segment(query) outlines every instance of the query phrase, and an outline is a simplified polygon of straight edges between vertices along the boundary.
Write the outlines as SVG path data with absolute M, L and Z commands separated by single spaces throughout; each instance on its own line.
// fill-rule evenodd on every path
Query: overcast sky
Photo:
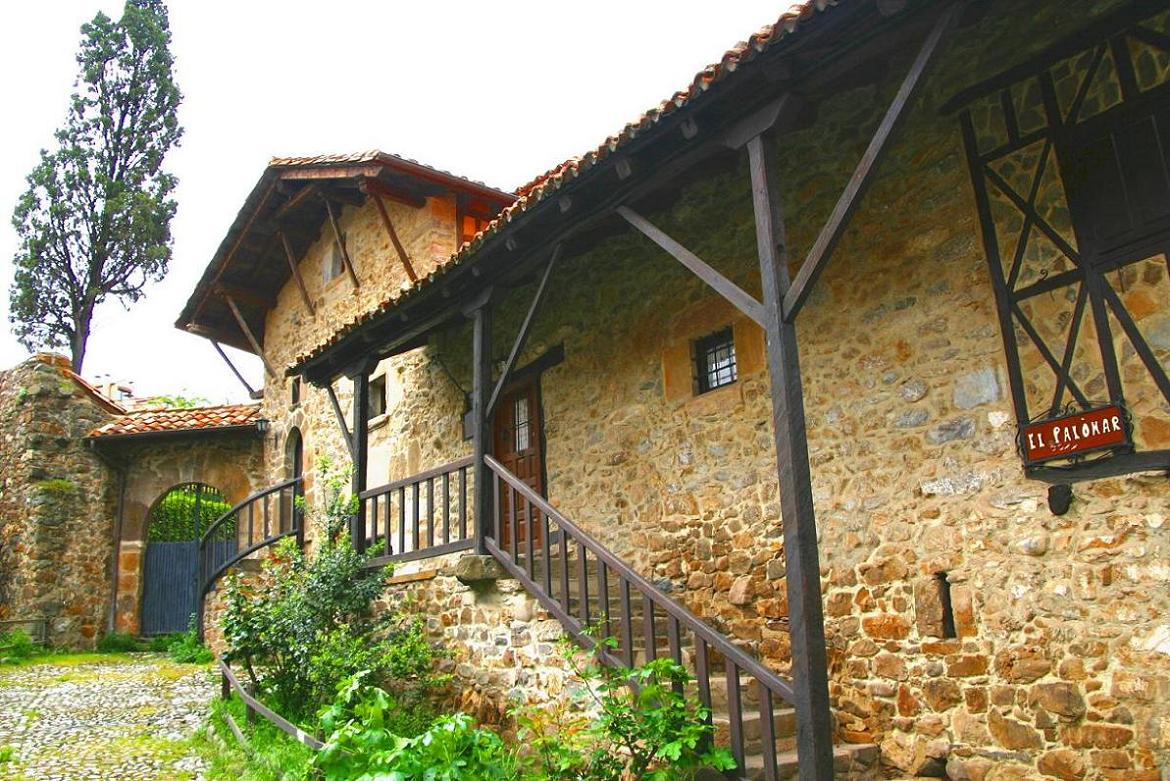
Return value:
M 258 2 L 251 0 L 170 0 L 177 79 L 185 97 L 179 115 L 186 134 L 166 165 L 179 179 L 177 216 L 173 224 L 174 255 L 169 275 L 128 311 L 112 300 L 98 309 L 84 369 L 85 377 L 134 381 L 138 394 L 185 393 L 218 402 L 243 400 L 246 394 L 207 341 L 176 330 L 172 324 L 246 196 L 272 156 L 352 152 L 376 148 L 510 190 L 566 158 L 584 152 L 690 81 L 691 76 L 758 28 L 775 20 L 791 1 L 741 0 L 560 0 L 373 2 L 354 0 Z M 0 104 L 6 108 L 0 164 L 0 306 L 4 327 L 0 348 L 0 369 L 15 364 L 27 354 L 11 334 L 7 303 L 17 239 L 9 220 L 28 173 L 66 114 L 82 24 L 101 10 L 117 19 L 123 5 L 106 0 L 47 0 L 5 4 L 0 31 Z M 228 349 L 256 386 L 262 376 L 257 358 Z

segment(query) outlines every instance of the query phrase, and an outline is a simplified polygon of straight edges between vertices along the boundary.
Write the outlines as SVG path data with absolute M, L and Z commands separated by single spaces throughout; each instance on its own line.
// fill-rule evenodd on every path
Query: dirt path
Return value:
M 204 720 L 215 687 L 206 666 L 176 664 L 159 655 L 137 654 L 48 658 L 44 661 L 17 667 L 0 667 L 0 777 L 17 781 L 120 781 L 156 779 L 199 779 L 204 765 L 192 748 L 190 738 Z

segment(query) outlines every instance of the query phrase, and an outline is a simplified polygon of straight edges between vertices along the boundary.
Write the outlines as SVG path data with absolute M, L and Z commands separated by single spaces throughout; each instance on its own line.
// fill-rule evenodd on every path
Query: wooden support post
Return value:
M 946 36 L 954 28 L 964 4 L 956 0 L 943 10 L 925 39 L 916 57 L 829 218 L 809 252 L 795 279 L 787 290 L 783 304 L 783 320 L 793 321 L 810 294 L 817 279 L 821 274 L 873 179 L 874 174 L 923 82 L 923 76 Z
M 356 288 L 360 287 L 360 283 L 343 238 L 330 200 L 326 197 L 323 198 L 336 244 L 342 256 L 343 263 L 351 279 L 352 284 Z
M 736 285 L 664 232 L 627 206 L 619 206 L 616 210 L 621 217 L 663 249 L 742 312 L 762 327 L 764 323 L 763 311 L 760 302 Z
M 765 327 L 785 555 L 797 731 L 797 747 L 802 781 L 830 779 L 834 777 L 832 735 L 818 552 L 798 348 L 795 325 L 782 318 L 782 303 L 790 285 L 786 239 L 781 202 L 774 166 L 768 167 L 762 136 L 748 142 L 754 208 L 766 323 Z
M 492 315 L 491 288 L 470 313 L 473 318 L 473 369 L 472 410 L 474 458 L 474 489 L 475 549 L 478 554 L 487 554 L 485 539 L 494 510 L 493 474 L 489 469 L 484 458 L 491 451 L 492 427 L 487 407 L 492 378 Z
M 558 244 L 554 249 L 532 300 L 528 311 L 519 331 L 503 370 L 490 396 L 484 414 L 489 417 L 493 414 L 502 392 L 527 341 L 535 315 L 544 297 L 550 276 L 562 250 L 562 245 Z
M 279 231 L 278 235 L 284 249 L 290 272 L 296 283 L 303 301 L 311 316 L 315 315 L 315 309 L 300 271 L 295 254 L 287 237 L 283 231 Z
M 269 375 L 275 378 L 279 376 L 268 360 L 259 342 L 250 328 L 233 298 L 229 295 L 224 295 L 225 300 L 243 334 L 248 342 L 252 347 L 256 354 L 262 361 Z
M 352 444 L 351 449 L 353 468 L 351 493 L 354 498 L 366 489 L 368 461 L 368 433 L 370 373 L 371 367 L 363 365 L 352 377 L 354 384 L 352 425 Z M 366 540 L 364 525 L 364 506 L 359 504 L 351 523 L 351 541 L 356 551 L 365 550 Z
M 379 212 L 381 219 L 403 267 L 411 282 L 417 282 L 418 278 L 407 253 L 398 236 L 380 193 L 372 192 L 370 194 Z
M 256 392 L 234 364 L 218 342 L 213 339 L 208 339 L 232 372 L 246 389 L 250 398 L 255 398 Z

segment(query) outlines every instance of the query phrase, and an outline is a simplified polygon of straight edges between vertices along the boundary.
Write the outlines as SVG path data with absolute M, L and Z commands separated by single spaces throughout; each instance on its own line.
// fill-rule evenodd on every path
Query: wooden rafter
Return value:
M 274 297 L 236 285 L 220 282 L 213 287 L 214 292 L 218 295 L 225 297 L 230 297 L 239 302 L 267 310 L 273 309 L 277 303 Z
M 943 10 L 928 34 L 904 79 L 823 229 L 810 250 L 784 298 L 783 313 L 785 321 L 793 321 L 811 293 L 816 281 L 824 270 L 852 217 L 872 182 L 876 171 L 919 88 L 929 65 L 949 32 L 953 29 L 964 4 L 956 0 Z
M 376 193 L 386 200 L 394 201 L 417 209 L 426 205 L 426 197 L 420 194 L 399 189 L 390 186 L 380 179 L 366 178 L 361 181 L 361 188 L 367 195 Z
M 270 183 L 257 207 L 253 211 L 217 270 L 213 281 L 218 282 L 234 258 L 235 254 L 248 236 L 253 226 L 277 187 L 275 180 Z M 208 291 L 200 301 L 191 318 L 192 322 L 198 319 L 212 291 Z
M 317 182 L 312 182 L 296 192 L 281 206 L 276 210 L 272 217 L 273 221 L 279 222 L 320 191 L 320 186 Z
M 762 327 L 764 323 L 763 308 L 759 301 L 729 280 L 708 264 L 653 224 L 627 206 L 619 206 L 616 210 L 626 221 L 657 244 L 746 315 Z
M 233 298 L 229 295 L 225 295 L 224 298 L 230 309 L 241 331 L 257 355 L 262 361 L 268 373 L 274 378 L 279 376 L 267 358 L 261 346 Z
M 296 283 L 303 301 L 311 316 L 315 316 L 315 309 L 303 278 L 300 272 L 299 266 L 294 252 L 288 238 L 283 232 L 279 232 L 278 235 L 282 245 L 291 274 Z
M 418 278 L 408 255 L 399 238 L 381 194 L 375 190 L 371 190 L 370 194 L 379 212 L 381 219 L 403 267 L 411 282 L 417 282 Z
M 338 224 L 332 205 L 328 198 L 323 198 L 327 211 L 329 220 L 333 233 L 336 244 L 342 256 L 343 263 L 351 279 L 352 284 L 356 288 L 360 287 L 360 283 L 357 276 Z

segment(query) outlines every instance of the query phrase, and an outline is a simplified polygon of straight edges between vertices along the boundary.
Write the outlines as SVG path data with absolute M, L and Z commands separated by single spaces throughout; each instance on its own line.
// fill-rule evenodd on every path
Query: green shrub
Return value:
M 128 633 L 112 632 L 102 637 L 98 642 L 96 648 L 99 653 L 117 653 L 139 651 L 139 641 L 132 635 Z
M 39 651 L 39 647 L 26 632 L 19 629 L 15 629 L 0 635 L 0 664 L 14 664 L 33 655 Z
M 319 547 L 313 556 L 305 557 L 291 538 L 278 544 L 258 575 L 250 579 L 228 577 L 225 587 L 227 605 L 221 624 L 228 649 L 224 656 L 228 662 L 241 662 L 259 693 L 287 718 L 304 721 L 333 699 L 338 684 L 363 669 L 401 695 L 407 689 L 428 687 L 436 681 L 431 675 L 436 653 L 426 641 L 422 622 L 394 614 L 376 618 L 371 603 L 381 594 L 391 570 L 366 567 L 370 557 L 354 550 L 345 531 L 345 521 L 356 507 L 343 493 L 344 481 L 326 466 L 322 468 L 327 505 L 323 518 L 312 518 L 319 525 Z
M 350 678 L 339 687 L 337 700 L 321 714 L 321 726 L 328 736 L 325 746 L 313 759 L 312 765 L 321 772 L 327 781 L 344 781 L 361 778 L 383 778 L 404 781 L 443 779 L 450 781 L 500 781 L 519 778 L 515 755 L 493 731 L 473 727 L 470 716 L 459 714 L 440 717 L 418 736 L 406 738 L 392 730 L 390 722 L 399 705 L 388 692 L 364 683 L 369 674 L 364 672 Z
M 167 652 L 173 661 L 180 663 L 205 664 L 214 660 L 214 655 L 200 640 L 196 629 L 192 628 L 186 632 L 170 636 L 170 641 L 166 647 Z

